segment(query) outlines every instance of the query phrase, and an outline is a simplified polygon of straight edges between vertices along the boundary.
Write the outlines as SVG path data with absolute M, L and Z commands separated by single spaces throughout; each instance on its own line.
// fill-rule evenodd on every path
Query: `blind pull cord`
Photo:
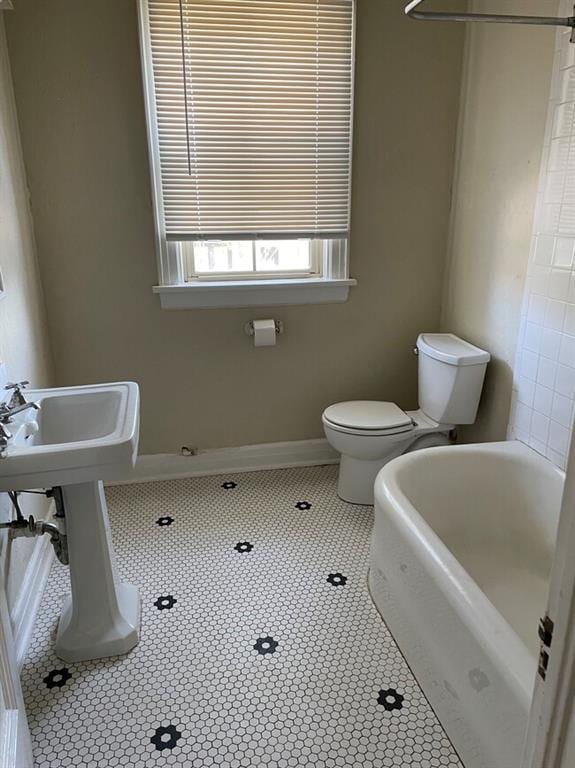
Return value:
M 181 47 L 182 55 L 183 84 L 184 86 L 184 106 L 185 112 L 186 136 L 188 175 L 192 177 L 191 162 L 190 139 L 190 126 L 188 104 L 187 70 L 185 43 L 184 25 L 183 12 L 183 0 L 179 0 L 180 22 Z

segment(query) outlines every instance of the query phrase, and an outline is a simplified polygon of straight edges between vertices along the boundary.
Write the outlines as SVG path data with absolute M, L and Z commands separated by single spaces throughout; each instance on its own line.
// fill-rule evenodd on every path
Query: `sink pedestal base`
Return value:
M 138 588 L 133 585 L 121 583 L 116 578 L 103 484 L 98 481 L 62 487 L 66 517 L 72 594 L 65 601 L 58 628 L 55 649 L 56 654 L 65 661 L 80 661 L 122 654 L 133 648 L 139 642 L 140 612 L 140 602 Z

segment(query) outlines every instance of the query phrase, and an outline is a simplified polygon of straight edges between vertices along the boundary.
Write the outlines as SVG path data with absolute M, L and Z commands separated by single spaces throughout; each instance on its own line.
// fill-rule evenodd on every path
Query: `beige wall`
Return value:
M 33 230 L 27 199 L 27 192 L 10 77 L 2 12 L 0 12 L 0 262 L 6 290 L 5 298 L 0 299 L 0 359 L 4 361 L 10 378 L 29 379 L 36 385 L 48 385 L 50 376 L 49 351 L 43 303 L 35 254 Z M 7 581 L 8 600 L 11 605 L 17 594 L 21 578 L 34 542 L 30 540 L 18 540 L 7 549 L 6 536 L 0 537 L 0 568 Z M 33 514 L 39 519 L 47 509 L 43 499 L 28 498 L 21 501 L 24 514 Z M 0 516 L 6 520 L 11 513 L 6 494 L 0 494 Z
M 420 24 L 403 18 L 403 0 L 358 0 L 355 138 L 351 262 L 358 285 L 345 305 L 249 310 L 162 311 L 150 288 L 157 282 L 135 0 L 16 0 L 6 23 L 11 59 L 58 381 L 71 384 L 126 378 L 140 382 L 142 393 L 142 453 L 174 452 L 183 444 L 204 448 L 321 436 L 320 414 L 325 405 L 341 399 L 374 397 L 394 400 L 404 407 L 416 406 L 416 368 L 410 351 L 419 330 L 438 328 L 459 91 L 463 35 L 461 25 Z M 254 349 L 242 329 L 248 318 L 272 316 L 284 321 L 285 331 L 276 348 Z
M 441 323 L 442 329 L 452 331 L 489 350 L 494 357 L 489 369 L 477 424 L 462 431 L 463 438 L 472 441 L 505 439 L 512 388 L 512 370 L 517 338 L 524 281 L 530 245 L 535 201 L 543 141 L 554 44 L 554 31 L 545 28 L 474 24 L 467 27 L 457 166 L 455 173 L 450 251 L 445 283 Z M 558 3 L 547 0 L 506 0 L 506 13 L 555 15 Z M 501 2 L 476 0 L 471 5 L 476 12 L 501 11 Z

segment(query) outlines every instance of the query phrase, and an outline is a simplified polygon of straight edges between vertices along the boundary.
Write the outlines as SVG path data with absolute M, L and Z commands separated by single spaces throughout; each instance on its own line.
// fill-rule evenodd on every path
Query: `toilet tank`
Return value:
M 418 365 L 419 406 L 423 413 L 438 423 L 458 425 L 474 423 L 480 399 L 487 364 L 490 359 L 489 353 L 451 334 L 437 333 L 424 333 L 419 335 L 417 342 Z

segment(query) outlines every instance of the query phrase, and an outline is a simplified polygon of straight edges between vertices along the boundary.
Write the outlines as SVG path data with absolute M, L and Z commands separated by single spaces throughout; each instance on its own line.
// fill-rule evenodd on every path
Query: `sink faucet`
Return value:
M 4 425 L 10 422 L 12 417 L 17 414 L 26 410 L 31 409 L 40 410 L 40 405 L 31 401 L 12 407 L 4 403 L 0 403 L 0 424 Z
M 7 383 L 4 390 L 14 390 L 8 402 L 0 402 L 0 425 L 4 425 L 10 422 L 13 416 L 21 412 L 31 408 L 39 410 L 40 406 L 32 401 L 28 402 L 23 394 L 22 389 L 30 383 L 27 380 L 15 383 Z
M 21 389 L 29 383 L 25 381 L 23 382 L 6 384 L 5 389 L 14 391 L 8 403 L 0 402 L 0 459 L 5 458 L 8 445 L 8 441 L 13 437 L 6 425 L 10 423 L 14 415 L 29 409 L 39 410 L 40 406 L 36 403 L 26 401 Z

